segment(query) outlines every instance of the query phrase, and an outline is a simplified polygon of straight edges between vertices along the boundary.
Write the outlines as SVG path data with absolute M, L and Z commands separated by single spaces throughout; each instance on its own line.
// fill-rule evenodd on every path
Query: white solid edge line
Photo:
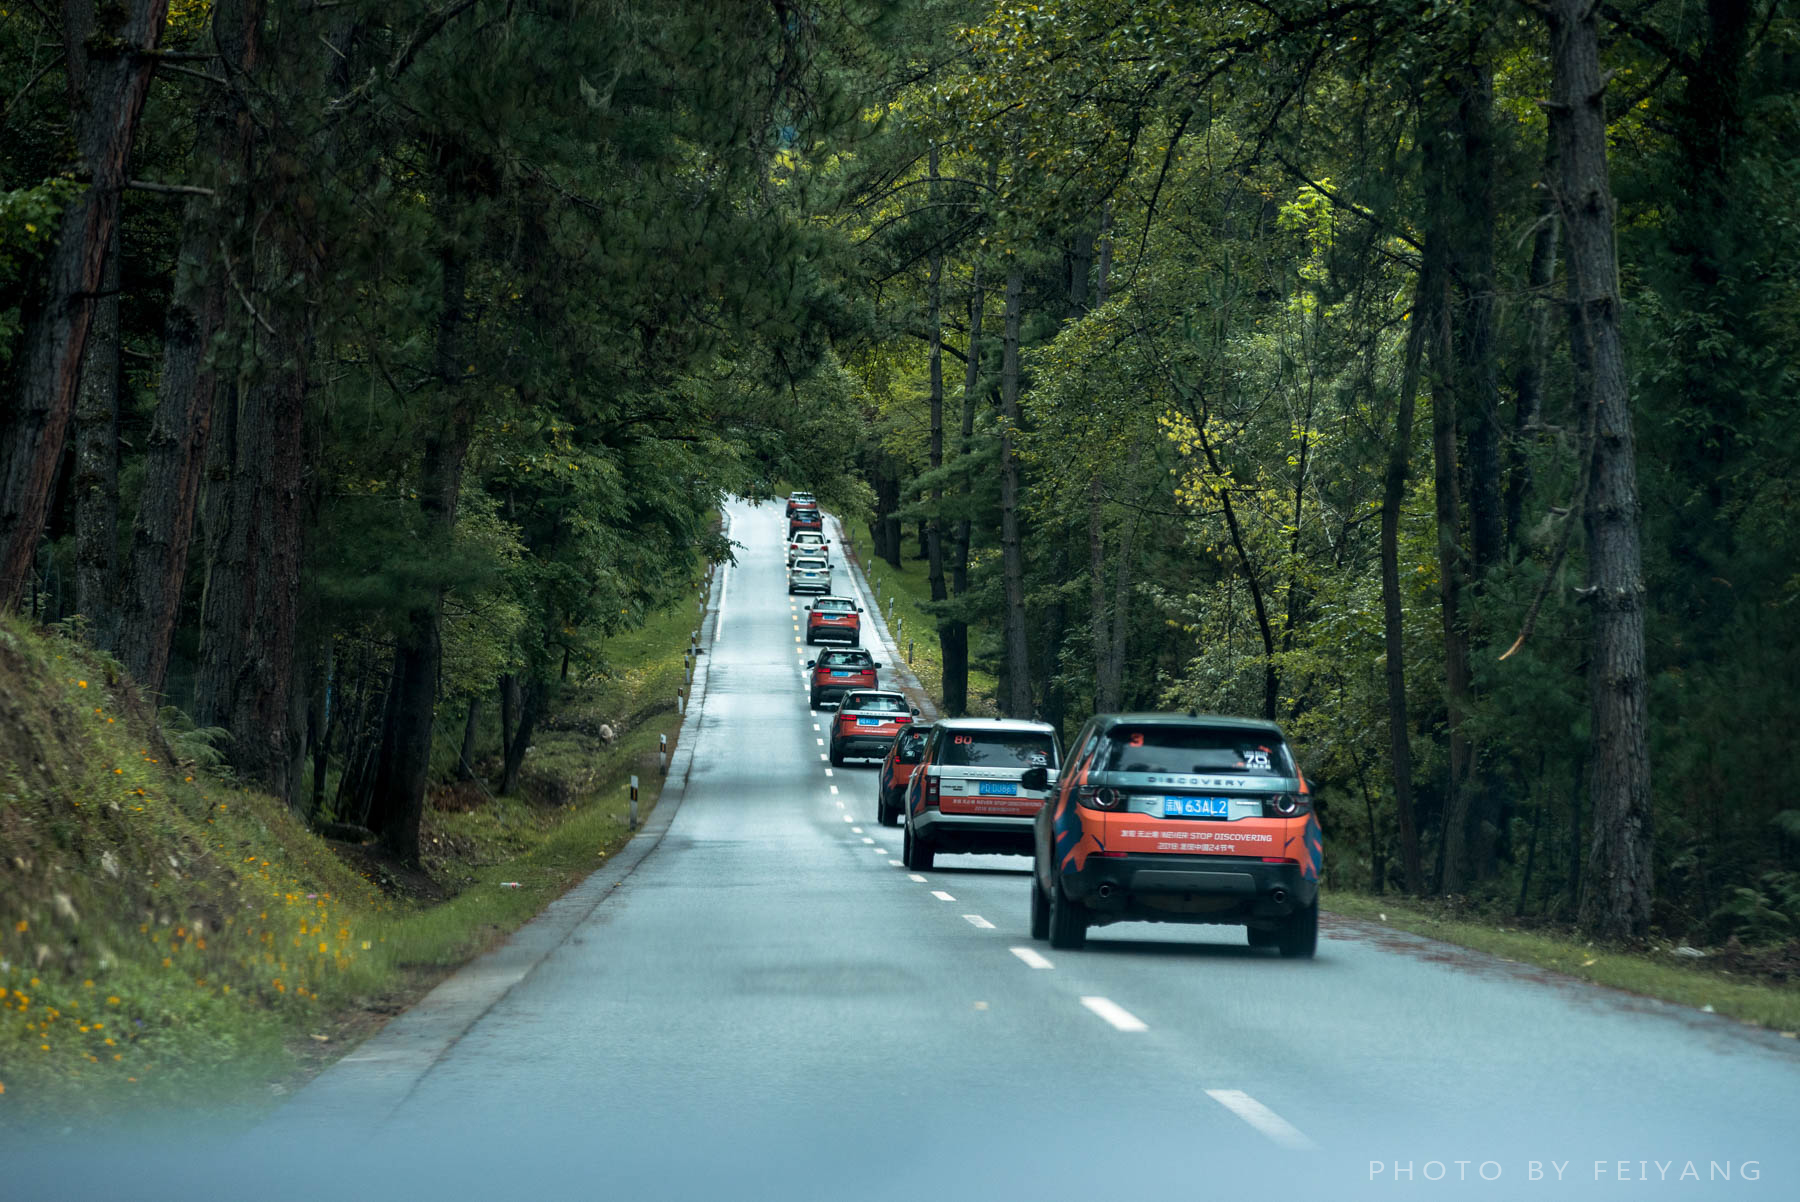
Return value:
M 1208 1095 L 1234 1113 L 1275 1143 L 1292 1150 L 1315 1150 L 1317 1145 L 1291 1124 L 1244 1091 L 1212 1089 L 1206 1091 Z
M 933 896 L 942 901 L 951 902 L 956 900 L 954 896 L 944 891 L 933 891 Z
M 1010 948 L 1011 953 L 1033 969 L 1047 970 L 1053 968 L 1052 962 L 1030 947 L 1016 946 Z
M 910 873 L 909 878 L 910 880 L 917 883 L 927 883 L 927 878 L 923 875 L 915 873 Z
M 1135 1016 L 1107 998 L 1096 996 L 1085 996 L 1080 999 L 1084 1006 L 1120 1031 L 1135 1032 L 1148 1030 L 1147 1025 Z
M 995 929 L 993 924 L 981 916 L 973 914 L 963 914 L 963 919 L 979 929 Z
M 715 643 L 719 642 L 726 610 L 726 597 L 730 576 L 730 565 L 726 564 L 719 573 L 720 581 L 718 604 L 716 612 L 714 639 Z

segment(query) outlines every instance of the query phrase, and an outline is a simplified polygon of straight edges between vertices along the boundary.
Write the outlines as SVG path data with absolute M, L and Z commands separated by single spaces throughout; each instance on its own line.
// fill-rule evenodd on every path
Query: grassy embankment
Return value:
M 685 601 L 608 647 L 614 675 L 568 689 L 529 759 L 525 797 L 471 800 L 469 784 L 454 792 L 451 809 L 427 808 L 425 875 L 389 870 L 365 849 L 331 844 L 312 833 L 284 806 L 184 760 L 179 737 L 171 748 L 113 664 L 70 639 L 0 619 L 0 1119 L 181 1104 L 246 1121 L 463 963 L 524 923 L 615 852 L 627 838 L 627 777 L 638 773 L 644 814 L 658 798 L 657 741 L 679 729 L 674 703 L 695 610 Z M 610 746 L 591 733 L 603 720 L 622 733 Z
M 1520 929 L 1503 919 L 1464 913 L 1427 901 L 1380 897 L 1328 889 L 1322 903 L 1325 909 L 1346 916 L 1366 920 L 1636 994 L 1714 1012 L 1793 1036 L 1800 1031 L 1800 982 L 1773 982 L 1753 971 L 1737 971 L 1672 956 L 1672 949 L 1648 952 L 1595 945 L 1568 932 Z M 1707 959 L 1722 957 L 1716 948 Z
M 901 565 L 898 569 L 874 555 L 867 526 L 846 526 L 852 544 L 846 551 L 855 557 L 881 601 L 884 618 L 899 644 L 900 655 L 906 655 L 908 640 L 912 640 L 913 656 L 910 666 L 927 692 L 941 704 L 943 680 L 942 657 L 934 619 L 925 608 L 930 598 L 927 561 L 918 557 L 916 534 L 903 535 Z M 977 715 L 997 716 L 997 681 L 993 674 L 970 667 L 968 684 L 969 713 Z M 971 627 L 969 637 L 972 652 L 984 633 Z M 891 611 L 886 601 L 890 595 L 894 598 Z
M 1772 981 L 1757 972 L 1717 967 L 1718 949 L 1703 960 L 1676 959 L 1670 951 L 1648 952 L 1594 946 L 1569 932 L 1521 929 L 1503 916 L 1485 916 L 1423 903 L 1329 889 L 1324 904 L 1329 910 L 1648 997 L 1697 1008 L 1710 1007 L 1716 1013 L 1790 1034 L 1800 1030 L 1800 983 Z M 941 698 L 942 670 L 934 624 L 919 603 L 929 599 L 925 560 L 915 559 L 916 539 L 904 538 L 901 570 L 872 556 L 866 527 L 853 533 L 853 549 L 875 587 L 885 596 L 891 587 L 897 598 L 894 611 L 915 639 L 914 670 L 931 696 Z M 991 675 L 971 671 L 971 706 L 977 713 L 995 713 L 996 682 Z

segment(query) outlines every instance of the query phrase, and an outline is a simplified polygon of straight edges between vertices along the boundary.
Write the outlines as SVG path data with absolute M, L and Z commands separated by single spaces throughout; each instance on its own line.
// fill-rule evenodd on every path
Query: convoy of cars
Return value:
M 1081 949 L 1091 928 L 1126 921 L 1242 926 L 1251 947 L 1275 949 L 1284 957 L 1309 958 L 1316 952 L 1322 837 L 1309 786 L 1280 727 L 1273 722 L 1195 713 L 1096 714 L 1082 727 L 1065 755 L 1054 726 L 1035 720 L 960 717 L 926 723 L 904 693 L 880 688 L 879 665 L 861 644 L 861 608 L 849 597 L 831 595 L 829 549 L 816 499 L 798 492 L 788 498 L 788 590 L 822 593 L 807 609 L 806 643 L 844 642 L 807 662 L 808 702 L 815 709 L 833 705 L 827 758 L 835 768 L 856 759 L 877 760 L 876 817 L 881 826 L 903 825 L 902 863 L 914 872 L 932 869 L 939 852 L 1030 856 L 1029 932 L 1057 949 Z

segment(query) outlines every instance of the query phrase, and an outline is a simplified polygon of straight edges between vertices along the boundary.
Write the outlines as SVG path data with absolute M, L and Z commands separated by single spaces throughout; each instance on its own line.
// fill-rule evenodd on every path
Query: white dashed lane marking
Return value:
M 954 896 L 944 891 L 933 891 L 933 896 L 942 901 L 948 902 L 952 902 L 956 900 Z
M 972 914 L 962 915 L 963 919 L 979 929 L 994 929 L 994 925 L 990 922 L 981 916 Z
M 873 838 L 864 836 L 863 841 L 866 844 L 873 844 L 874 842 Z
M 889 865 L 896 867 L 903 867 L 902 861 L 889 859 Z
M 859 834 L 859 835 L 864 833 L 863 828 L 859 826 L 853 826 L 853 833 Z
M 1034 969 L 1046 970 L 1054 968 L 1052 962 L 1030 947 L 1016 946 L 1008 950 L 1028 966 Z
M 836 785 L 829 786 L 831 794 L 835 796 L 840 792 Z M 843 804 L 840 800 L 837 804 L 841 807 Z
M 1249 1095 L 1240 1090 L 1207 1090 L 1208 1095 L 1244 1120 L 1272 1141 L 1291 1150 L 1312 1150 L 1317 1147 L 1311 1140 L 1285 1120 Z
M 1085 996 L 1080 999 L 1083 1005 L 1120 1031 L 1133 1032 L 1140 1032 L 1148 1029 L 1146 1024 L 1126 1010 L 1105 997 L 1093 996 Z

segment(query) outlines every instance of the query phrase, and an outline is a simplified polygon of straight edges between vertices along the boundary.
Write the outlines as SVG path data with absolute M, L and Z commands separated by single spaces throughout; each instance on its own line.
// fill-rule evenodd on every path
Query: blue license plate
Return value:
M 851 676 L 853 673 L 848 670 L 832 670 L 831 675 L 839 678 Z
M 884 720 L 876 717 L 857 717 L 857 723 L 858 727 L 878 726 L 882 725 Z
M 1163 800 L 1163 817 L 1225 818 L 1229 816 L 1229 798 L 1223 797 L 1165 796 Z
M 1017 796 L 1018 787 L 1015 783 L 1001 782 L 978 782 L 978 795 L 989 796 Z

